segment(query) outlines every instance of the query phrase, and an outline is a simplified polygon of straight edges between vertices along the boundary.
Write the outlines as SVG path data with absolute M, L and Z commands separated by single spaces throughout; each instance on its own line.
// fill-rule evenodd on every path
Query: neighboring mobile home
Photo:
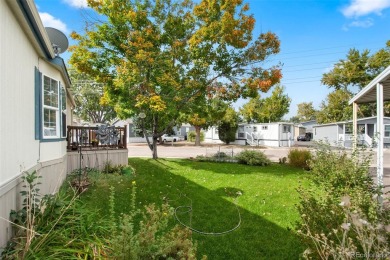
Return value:
M 286 147 L 294 145 L 294 124 L 285 122 L 277 122 L 275 123 L 261 123 L 243 124 L 239 124 L 239 126 L 236 135 L 236 141 L 231 144 L 259 146 Z M 206 131 L 205 136 L 205 142 L 222 143 L 219 139 L 218 131 L 217 127 L 211 127 Z
M 72 120 L 71 110 L 74 105 L 74 102 L 69 91 L 70 82 L 64 62 L 60 57 L 56 56 L 46 31 L 43 26 L 33 0 L 2 0 L 0 4 L 0 30 L 1 34 L 0 51 L 0 137 L 0 248 L 5 246 L 7 241 L 11 236 L 11 226 L 8 222 L 10 211 L 20 209 L 21 177 L 24 171 L 31 172 L 35 170 L 42 176 L 40 188 L 41 195 L 56 192 L 67 174 L 66 126 L 71 124 Z
M 348 120 L 350 121 L 345 121 L 326 124 L 318 125 L 313 126 L 313 140 L 318 141 L 327 141 L 331 145 L 335 146 L 352 147 L 353 143 L 353 131 L 352 120 Z M 362 118 L 357 120 L 357 130 L 358 136 L 357 141 L 359 145 L 363 145 L 371 147 L 375 144 L 375 133 L 378 133 L 377 126 L 377 117 L 369 117 L 367 118 Z M 384 145 L 389 147 L 390 143 L 390 117 L 384 117 L 385 132 Z
M 140 129 L 136 128 L 134 124 L 132 119 L 128 119 L 126 120 L 117 120 L 113 125 L 117 126 L 122 127 L 126 126 L 128 130 L 127 142 L 130 143 L 142 143 L 146 142 L 146 140 L 142 135 Z M 173 128 L 174 134 L 182 138 L 179 140 L 187 140 L 188 133 L 191 131 L 195 131 L 195 128 L 189 124 L 183 124 L 179 127 L 175 126 Z

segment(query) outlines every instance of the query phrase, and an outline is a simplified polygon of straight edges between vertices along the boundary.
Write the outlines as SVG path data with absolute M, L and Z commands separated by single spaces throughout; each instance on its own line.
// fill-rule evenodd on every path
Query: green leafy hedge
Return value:
M 260 151 L 248 150 L 244 150 L 235 156 L 235 159 L 241 164 L 253 165 L 262 166 L 266 166 L 270 164 L 271 162 L 264 153 Z

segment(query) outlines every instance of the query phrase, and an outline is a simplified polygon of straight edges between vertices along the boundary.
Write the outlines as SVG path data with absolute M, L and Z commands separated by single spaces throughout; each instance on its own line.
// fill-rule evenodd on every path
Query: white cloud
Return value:
M 359 27 L 366 28 L 370 27 L 374 24 L 372 19 L 367 19 L 363 21 L 357 21 L 359 20 L 354 21 L 349 24 L 349 27 Z
M 86 8 L 88 7 L 87 0 L 64 0 L 62 1 L 69 5 L 76 8 Z
M 341 28 L 345 31 L 347 31 L 350 29 L 348 28 L 355 27 L 364 28 L 368 28 L 374 25 L 374 23 L 373 19 L 369 18 L 365 20 L 356 20 L 352 22 L 347 25 L 345 25 Z
M 348 6 L 342 9 L 342 12 L 344 16 L 349 17 L 357 17 L 367 15 L 373 13 L 378 14 L 376 15 L 381 15 L 381 11 L 385 9 L 390 7 L 390 0 L 352 0 L 351 4 Z
M 65 33 L 68 31 L 66 24 L 61 21 L 61 20 L 54 17 L 48 13 L 43 12 L 39 12 L 42 22 L 45 27 L 50 27 L 55 28 Z

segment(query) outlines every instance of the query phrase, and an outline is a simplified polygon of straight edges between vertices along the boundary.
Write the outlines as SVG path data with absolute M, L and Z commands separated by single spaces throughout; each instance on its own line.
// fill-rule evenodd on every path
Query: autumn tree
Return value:
M 311 120 L 315 119 L 317 111 L 314 109 L 313 102 L 302 102 L 297 105 L 298 109 L 297 112 L 297 116 L 300 122 L 308 121 Z
M 107 1 L 88 0 L 89 5 L 103 18 L 101 23 L 95 23 L 87 27 L 84 34 L 72 33 L 72 38 L 79 43 L 71 48 L 72 54 L 70 61 L 76 68 L 106 85 L 103 101 L 113 106 L 119 117 L 126 118 L 145 113 L 144 127 L 150 127 L 152 141 L 150 146 L 153 154 L 153 158 L 157 158 L 157 139 L 178 121 L 182 114 L 190 114 L 193 105 L 204 102 L 205 98 L 218 94 L 225 100 L 235 100 L 241 97 L 252 97 L 257 95 L 259 91 L 267 92 L 269 88 L 280 80 L 281 74 L 279 67 L 264 68 L 260 65 L 271 55 L 279 52 L 279 39 L 272 33 L 262 33 L 254 41 L 252 33 L 255 22 L 253 15 L 248 14 L 249 6 L 240 0 L 204 0 L 193 2 L 189 0 L 168 0 L 152 1 L 148 0 L 128 1 L 117 0 Z
M 229 104 L 217 98 L 209 100 L 206 100 L 206 103 L 202 103 L 192 106 L 191 112 L 187 116 L 187 122 L 194 126 L 196 135 L 195 140 L 195 145 L 200 147 L 200 135 L 201 129 L 206 129 L 212 126 L 219 124 L 221 120 L 225 115 L 227 111 Z
M 321 124 L 341 121 L 350 120 L 352 116 L 352 107 L 348 103 L 351 98 L 352 98 L 352 94 L 348 90 L 342 89 L 338 89 L 331 93 L 327 96 L 326 101 L 323 101 L 317 114 L 317 123 Z
M 284 93 L 284 87 L 280 86 L 276 86 L 272 93 L 269 97 L 262 99 L 260 97 L 252 98 L 248 103 L 244 104 L 242 108 L 240 108 L 240 112 L 246 122 L 254 122 L 258 123 L 263 122 L 276 122 L 281 120 L 285 114 L 289 113 L 289 108 L 291 101 L 287 94 Z
M 235 141 L 236 137 L 236 133 L 238 128 L 239 116 L 237 112 L 231 107 L 228 107 L 225 114 L 221 120 L 218 126 L 218 131 L 219 139 L 225 143 L 228 144 Z
M 101 101 L 104 91 L 104 87 L 102 83 L 99 83 L 94 80 L 90 78 L 84 73 L 79 73 L 74 69 L 70 68 L 68 70 L 72 83 L 72 92 L 75 100 L 76 106 L 73 112 L 80 118 L 86 121 L 93 123 L 109 123 L 116 118 L 116 114 L 113 108 L 107 104 L 103 104 Z

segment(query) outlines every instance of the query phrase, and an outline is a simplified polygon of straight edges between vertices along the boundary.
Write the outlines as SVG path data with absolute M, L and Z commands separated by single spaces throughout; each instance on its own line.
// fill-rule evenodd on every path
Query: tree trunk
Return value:
M 157 152 L 157 142 L 158 138 L 157 137 L 153 137 L 153 145 L 152 143 L 153 150 L 152 148 L 153 155 L 153 159 L 158 159 Z
M 201 127 L 197 126 L 195 126 L 195 130 L 196 134 L 195 139 L 195 146 L 199 146 L 201 145 L 200 142 L 200 133 Z
M 157 153 L 157 149 L 158 131 L 158 119 L 157 115 L 153 115 L 153 127 L 152 125 L 153 136 L 152 151 L 153 159 L 158 159 Z

